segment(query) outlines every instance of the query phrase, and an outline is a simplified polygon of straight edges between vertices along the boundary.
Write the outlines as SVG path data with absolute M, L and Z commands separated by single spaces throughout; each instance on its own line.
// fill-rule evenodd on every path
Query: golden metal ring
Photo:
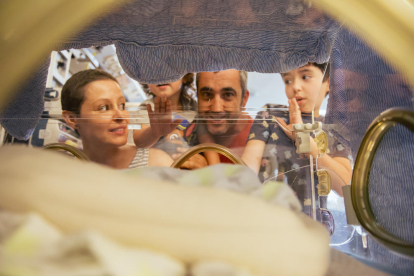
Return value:
M 360 223 L 371 235 L 377 241 L 390 249 L 403 255 L 414 256 L 414 244 L 410 244 L 389 232 L 380 225 L 375 216 L 370 205 L 368 188 L 369 184 L 369 176 L 373 160 L 378 147 L 383 137 L 391 127 L 397 123 L 401 124 L 414 132 L 414 112 L 410 110 L 405 110 L 393 108 L 380 114 L 370 125 L 362 141 L 355 163 L 355 167 L 353 173 L 351 189 L 352 201 L 354 209 Z
M 188 160 L 191 157 L 201 152 L 209 151 L 213 151 L 223 155 L 229 159 L 235 164 L 246 165 L 242 159 L 236 155 L 229 149 L 221 145 L 212 143 L 204 143 L 191 148 L 181 155 L 171 166 L 173 168 L 180 168 L 182 164 Z
M 52 143 L 44 146 L 43 148 L 47 150 L 55 150 L 53 151 L 62 150 L 70 153 L 80 160 L 86 161 L 90 161 L 90 158 L 82 151 L 77 148 L 66 144 L 58 143 Z

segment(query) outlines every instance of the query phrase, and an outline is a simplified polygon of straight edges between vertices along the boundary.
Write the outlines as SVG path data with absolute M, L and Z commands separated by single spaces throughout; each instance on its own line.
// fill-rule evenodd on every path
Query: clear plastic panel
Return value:
M 247 79 L 238 71 L 203 72 L 198 75 L 188 74 L 182 80 L 172 83 L 159 83 L 159 79 L 146 75 L 142 77 L 156 80 L 157 84 L 147 85 L 136 83 L 125 72 L 137 78 L 157 68 L 162 79 L 169 79 L 183 73 L 176 68 L 187 67 L 185 55 L 171 54 L 169 62 L 181 62 L 168 71 L 147 61 L 151 69 L 147 71 L 123 56 L 125 69 L 120 66 L 113 46 L 58 52 L 52 61 L 46 86 L 53 88 L 45 92 L 45 110 L 28 141 L 17 140 L 1 128 L 0 136 L 2 145 L 20 143 L 39 148 L 54 143 L 66 144 L 83 151 L 92 161 L 122 169 L 128 168 L 138 157 L 138 166 L 170 166 L 186 151 L 200 144 L 214 143 L 228 148 L 256 173 L 261 182 L 280 181 L 292 188 L 300 202 L 304 213 L 324 225 L 331 236 L 330 246 L 363 259 L 395 268 L 394 261 L 403 273 L 414 267 L 412 260 L 404 260 L 367 237 L 367 233 L 359 225 L 348 225 L 341 187 L 350 184 L 353 165 L 362 137 L 372 120 L 385 110 L 392 107 L 412 108 L 412 93 L 403 78 L 351 32 L 320 11 L 309 1 L 274 1 L 257 5 L 248 1 L 238 1 L 224 8 L 215 2 L 186 3 L 187 10 L 175 17 L 174 4 L 162 3 L 149 4 L 139 16 L 129 17 L 134 22 L 123 22 L 131 45 L 119 45 L 118 52 L 126 54 L 135 40 L 151 41 L 152 45 L 177 42 L 169 36 L 175 28 L 181 28 L 183 45 L 215 38 L 218 42 L 214 47 L 221 48 L 217 56 L 205 57 L 212 71 L 227 68 L 243 67 L 258 71 L 284 72 L 280 74 L 248 73 Z M 412 136 L 401 136 L 402 130 L 397 130 L 393 138 L 386 138 L 387 143 L 374 161 L 370 190 L 372 202 L 379 221 L 390 231 L 412 243 L 412 232 L 405 232 L 412 223 L 412 200 L 399 201 L 397 211 L 407 205 L 408 225 L 396 210 L 385 212 L 388 203 L 398 201 L 393 193 L 383 194 L 391 185 L 397 185 L 392 191 L 407 191 L 407 195 L 412 195 L 412 189 L 406 183 L 412 180 Z M 84 91 L 83 109 L 64 116 L 60 105 L 62 86 L 69 77 L 86 68 L 92 69 L 100 67 L 114 76 L 119 85 L 108 90 Z M 207 151 L 183 164 L 181 169 L 193 169 L 222 162 L 231 163 L 228 157 Z M 124 10 L 120 9 L 83 33 L 85 39 L 97 39 L 93 29 L 100 25 L 113 27 L 111 20 L 121 18 Z M 129 148 L 121 165 L 115 166 L 111 161 L 115 147 Z M 150 93 L 171 99 L 171 109 L 154 106 Z M 38 118 L 4 117 L 9 125 Z M 316 59 L 320 62 L 330 59 L 330 68 L 307 63 Z M 238 64 L 232 59 L 249 54 L 250 61 Z M 194 56 L 203 56 L 205 50 L 198 46 L 192 48 Z M 152 47 L 143 48 L 138 56 L 150 56 Z M 184 87 L 186 96 L 178 98 L 172 94 Z M 88 45 L 108 45 L 108 41 L 88 41 Z M 387 159 L 396 164 L 406 161 L 407 166 L 387 165 Z M 135 145 L 150 150 L 139 155 Z M 132 3 L 127 8 L 132 11 L 142 11 Z M 257 52 L 246 51 L 252 44 Z M 174 26 L 165 18 L 174 17 Z M 394 151 L 405 156 L 400 160 L 398 154 L 391 156 Z M 150 117 L 147 109 L 147 102 L 151 105 Z M 222 32 L 228 26 L 233 32 Z M 158 37 L 146 36 L 157 32 Z M 272 34 L 268 26 L 276 30 Z M 303 65 L 296 69 L 293 64 Z M 220 55 L 224 61 L 217 60 Z
M 334 233 L 334 222 L 325 201 L 324 206 L 319 206 L 317 167 L 315 157 L 311 165 L 309 155 L 306 151 L 298 153 L 296 137 L 290 122 L 288 98 L 298 97 L 296 89 L 301 93 L 298 101 L 306 102 L 308 110 L 298 115 L 301 121 L 296 123 L 311 124 L 324 118 L 313 118 L 311 110 L 320 87 L 317 83 L 323 79 L 323 71 L 315 66 L 309 65 L 299 70 L 308 68 L 294 76 L 295 80 L 287 81 L 288 77 L 277 74 L 264 74 L 241 72 L 234 70 L 215 72 L 206 72 L 198 74 L 196 82 L 194 74 L 189 74 L 177 83 L 139 86 L 150 96 L 145 102 L 126 102 L 126 92 L 120 90 L 113 80 L 99 80 L 85 88 L 83 101 L 79 112 L 62 112 L 60 106 L 62 89 L 55 83 L 54 89 L 48 89 L 45 93 L 45 111 L 28 141 L 20 141 L 7 134 L 3 143 L 25 143 L 30 146 L 41 147 L 55 143 L 62 143 L 84 151 L 89 158 L 101 164 L 110 165 L 111 151 L 115 147 L 149 147 L 148 166 L 170 166 L 182 153 L 199 144 L 214 143 L 228 148 L 258 174 L 260 182 L 275 180 L 284 182 L 292 188 L 300 201 L 304 213 L 313 218 L 326 224 L 330 233 Z M 220 163 L 231 163 L 227 157 L 213 153 L 207 152 L 198 156 L 197 164 L 184 163 L 182 169 L 194 169 L 202 166 Z M 262 98 L 260 94 L 250 95 L 250 91 L 260 91 L 263 80 L 274 81 L 279 85 L 266 90 L 270 93 L 278 92 L 273 98 Z M 297 81 L 305 83 L 313 76 L 308 69 L 314 70 L 318 74 L 313 94 L 307 95 L 303 84 L 296 84 Z M 170 96 L 179 88 L 185 96 L 177 100 Z M 160 98 L 154 100 L 153 96 L 169 97 L 170 101 L 169 105 Z M 295 82 L 295 91 L 285 92 L 289 84 Z M 262 108 L 249 105 L 249 97 Z M 303 132 L 311 138 L 314 131 Z M 250 80 L 255 86 L 248 84 Z M 279 101 L 283 104 L 271 103 Z M 143 135 L 137 137 L 137 132 Z M 123 167 L 128 167 L 126 162 Z
M 194 87 L 197 91 L 189 89 L 188 94 L 196 104 L 174 106 L 169 110 L 161 99 L 159 104 L 152 104 L 153 115 L 149 117 L 146 104 L 126 102 L 124 98 L 105 96 L 106 101 L 96 107 L 93 101 L 100 101 L 99 93 L 91 94 L 83 104 L 86 109 L 73 117 L 63 116 L 58 107 L 59 99 L 52 97 L 49 89 L 45 94 L 45 111 L 29 141 L 20 141 L 3 132 L 3 143 L 24 143 L 38 148 L 52 143 L 61 143 L 83 150 L 88 155 L 91 151 L 85 150 L 85 146 L 95 150 L 100 149 L 102 153 L 105 146 L 124 146 L 135 147 L 134 132 L 142 131 L 149 126 L 163 134 L 159 138 L 149 142 L 145 140 L 150 136 L 143 136 L 140 141 L 150 147 L 147 158 L 149 166 L 169 166 L 184 152 L 199 144 L 208 143 L 215 143 L 230 149 L 236 156 L 241 157 L 246 164 L 257 173 L 259 179 L 264 185 L 269 181 L 282 181 L 293 189 L 301 204 L 303 213 L 324 225 L 331 236 L 330 246 L 347 253 L 356 255 L 367 260 L 377 262 L 367 241 L 367 233 L 359 226 L 347 224 L 344 204 L 341 187 L 349 183 L 351 171 L 345 180 L 342 167 L 337 171 L 338 164 L 332 165 L 322 159 L 325 155 L 332 159 L 339 157 L 348 162 L 350 169 L 353 162 L 351 152 L 335 138 L 334 131 L 339 129 L 337 124 L 325 124 L 320 108 L 322 103 L 316 96 L 322 91 L 323 82 L 315 88 L 317 90 L 310 106 L 310 112 L 300 112 L 300 121 L 294 123 L 303 124 L 302 130 L 306 130 L 307 125 L 313 127 L 303 136 L 297 135 L 300 131 L 299 127 L 292 128 L 292 104 L 296 104 L 300 111 L 302 106 L 308 99 L 306 94 L 294 95 L 296 103 L 287 100 L 293 97 L 286 92 L 284 99 L 254 97 L 255 103 L 259 102 L 263 107 L 252 107 L 248 105 L 248 90 L 260 90 L 260 87 L 247 87 L 245 94 L 241 93 L 240 76 L 238 71 L 204 72 L 198 76 L 198 87 L 195 80 L 188 87 Z M 229 159 L 224 156 L 217 157 L 208 152 L 201 155 L 204 163 L 195 164 L 190 162 L 185 163 L 182 169 L 192 169 L 221 162 L 230 163 Z M 280 86 L 274 90 L 284 93 L 290 83 L 286 75 L 261 75 L 254 72 L 255 76 L 278 79 Z M 315 142 L 308 152 L 298 153 L 300 145 L 306 144 L 306 137 Z M 89 158 L 103 164 L 110 165 L 104 161 L 112 158 L 109 154 L 102 159 L 90 154 Z M 169 90 L 170 84 L 156 86 L 152 89 Z M 304 82 L 308 76 L 306 71 L 296 77 Z M 89 137 L 86 141 L 82 139 L 80 132 Z M 320 130 L 313 124 L 318 122 L 322 123 Z M 318 77 L 323 78 L 322 70 L 315 67 L 322 74 Z M 329 188 L 322 185 L 329 181 Z M 146 103 L 153 102 L 150 96 Z M 227 78 L 233 82 L 222 82 Z M 165 129 L 173 129 L 168 134 Z M 356 108 L 352 103 L 349 108 Z M 206 74 L 207 81 L 202 80 Z M 276 104 L 279 100 L 283 104 Z M 302 68 L 314 66 L 308 65 Z M 179 124 L 173 124 L 179 120 Z

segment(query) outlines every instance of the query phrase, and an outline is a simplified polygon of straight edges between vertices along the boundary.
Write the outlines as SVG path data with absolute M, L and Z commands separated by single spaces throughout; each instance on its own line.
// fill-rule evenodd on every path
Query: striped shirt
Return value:
M 148 163 L 149 149 L 147 148 L 138 148 L 134 158 L 128 168 L 129 169 L 137 168 L 148 167 Z

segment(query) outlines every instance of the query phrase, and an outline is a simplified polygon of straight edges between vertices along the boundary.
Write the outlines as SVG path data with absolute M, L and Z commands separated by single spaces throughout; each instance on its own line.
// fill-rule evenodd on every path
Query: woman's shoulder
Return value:
M 130 163 L 128 168 L 144 167 L 148 166 L 148 161 L 149 149 L 147 148 L 139 148 L 134 145 L 126 145 L 121 148 L 124 152 L 126 157 L 128 157 L 128 160 L 132 160 Z

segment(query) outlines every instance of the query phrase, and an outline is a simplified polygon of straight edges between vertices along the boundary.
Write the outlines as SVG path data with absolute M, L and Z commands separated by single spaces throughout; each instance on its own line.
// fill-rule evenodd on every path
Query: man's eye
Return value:
M 105 111 L 109 110 L 109 106 L 107 105 L 103 105 L 99 106 L 98 110 L 101 111 Z
M 203 98 L 208 99 L 209 99 L 211 95 L 210 94 L 212 93 L 205 92 L 202 94 Z
M 225 97 L 227 98 L 231 98 L 233 95 L 233 93 L 225 93 Z

